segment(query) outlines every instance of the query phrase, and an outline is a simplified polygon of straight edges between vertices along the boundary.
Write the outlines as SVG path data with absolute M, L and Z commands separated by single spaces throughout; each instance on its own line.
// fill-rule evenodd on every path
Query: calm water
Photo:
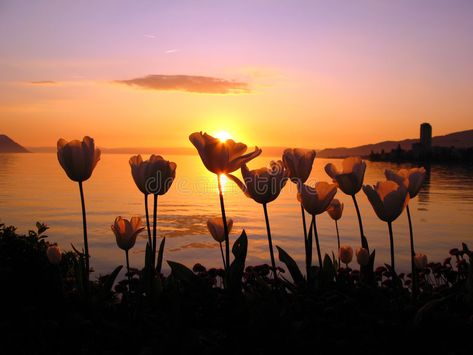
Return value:
M 4 223 L 18 226 L 21 233 L 33 228 L 36 221 L 46 222 L 51 228 L 48 232 L 50 241 L 58 242 L 63 249 L 70 249 L 70 244 L 82 246 L 81 212 L 78 186 L 67 178 L 57 161 L 56 154 L 0 154 L 0 220 Z M 167 236 L 165 259 L 181 262 L 189 266 L 199 262 L 207 266 L 220 266 L 221 262 L 218 246 L 207 233 L 206 222 L 209 217 L 220 216 L 216 177 L 204 168 L 198 156 L 175 155 L 165 157 L 177 163 L 177 177 L 169 193 L 159 199 L 158 220 L 158 237 Z M 443 260 L 450 248 L 459 246 L 462 241 L 473 245 L 473 172 L 472 168 L 432 166 L 429 178 L 417 198 L 410 203 L 413 220 L 417 251 L 427 254 L 430 260 Z M 104 154 L 91 179 L 84 183 L 88 216 L 91 263 L 99 274 L 108 272 L 116 265 L 124 262 L 124 254 L 116 245 L 110 226 L 118 214 L 128 218 L 133 215 L 143 215 L 143 196 L 134 185 L 128 163 L 129 155 Z M 228 215 L 235 221 L 231 239 L 235 239 L 244 227 L 249 237 L 248 263 L 252 264 L 269 262 L 269 258 L 262 206 L 245 197 L 229 180 L 225 186 L 225 201 Z M 303 261 L 303 242 L 299 208 L 294 184 L 288 183 L 278 199 L 269 205 L 269 213 L 274 243 L 284 248 L 299 261 Z M 370 244 L 377 252 L 377 265 L 389 261 L 389 247 L 387 225 L 377 219 L 365 195 L 362 191 L 358 196 L 366 234 Z M 342 244 L 359 245 L 358 224 L 351 199 L 339 191 L 336 197 L 345 203 L 344 217 L 339 221 Z M 399 268 L 406 270 L 408 266 L 408 232 L 407 217 L 404 213 L 394 223 L 395 245 Z M 326 213 L 317 218 L 322 250 L 328 253 L 336 249 L 335 225 Z M 393 164 L 368 162 L 365 183 L 373 184 L 384 177 L 384 168 L 400 168 Z M 131 253 L 132 266 L 142 267 L 147 233 L 143 233 Z M 329 180 L 323 169 L 326 163 L 332 162 L 340 166 L 341 160 L 316 158 L 311 179 Z M 267 165 L 272 157 L 260 157 L 250 163 L 251 168 Z

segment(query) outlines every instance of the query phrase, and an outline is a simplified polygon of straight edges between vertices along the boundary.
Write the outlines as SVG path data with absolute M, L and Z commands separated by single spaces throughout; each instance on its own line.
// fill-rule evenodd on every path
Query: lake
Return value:
M 22 234 L 33 228 L 38 220 L 51 226 L 47 233 L 50 242 L 57 242 L 62 249 L 70 251 L 72 242 L 77 248 L 82 246 L 81 210 L 78 185 L 68 179 L 57 161 L 56 153 L 34 153 L 30 154 L 0 154 L 0 221 L 8 225 L 15 225 Z M 221 258 L 217 243 L 210 237 L 206 227 L 207 218 L 220 216 L 216 176 L 206 170 L 197 155 L 170 155 L 164 157 L 177 163 L 176 180 L 167 194 L 159 198 L 158 219 L 158 237 L 167 236 L 165 259 L 180 262 L 190 267 L 199 262 L 206 266 L 221 267 Z M 450 248 L 461 246 L 461 242 L 473 245 L 473 168 L 458 166 L 432 166 L 428 178 L 418 196 L 410 202 L 417 251 L 427 254 L 430 261 L 441 261 L 447 256 Z M 133 183 L 128 162 L 130 154 L 103 154 L 91 178 L 84 183 L 87 211 L 91 263 L 97 274 L 110 272 L 114 266 L 124 263 L 124 253 L 116 245 L 115 238 L 110 226 L 118 214 L 128 219 L 135 214 L 144 217 L 143 196 Z M 249 236 L 248 264 L 270 263 L 262 206 L 247 198 L 230 180 L 224 186 L 227 216 L 234 219 L 234 228 L 231 235 L 232 242 L 244 228 Z M 267 205 L 274 244 L 282 247 L 302 264 L 304 259 L 304 246 L 299 203 L 296 199 L 295 184 L 288 183 L 277 200 Z M 387 224 L 378 220 L 363 191 L 357 195 L 364 223 L 365 232 L 371 247 L 376 249 L 376 266 L 389 261 L 389 241 Z M 345 203 L 344 215 L 339 222 L 341 243 L 359 247 L 359 233 L 355 210 L 351 198 L 338 191 L 336 197 Z M 407 217 L 404 212 L 393 224 L 397 266 L 400 271 L 409 269 L 409 238 Z M 326 213 L 317 217 L 322 253 L 330 253 L 336 250 L 337 243 L 334 223 Z M 372 184 L 384 179 L 384 168 L 399 169 L 397 164 L 367 162 L 365 184 Z M 341 167 L 341 160 L 316 158 L 310 180 L 330 181 L 323 167 L 330 162 Z M 130 254 L 130 264 L 142 268 L 147 234 L 143 232 Z M 269 161 L 279 157 L 262 156 L 249 163 L 250 169 L 268 165 Z M 314 250 L 314 264 L 318 262 Z M 352 267 L 359 267 L 353 262 Z

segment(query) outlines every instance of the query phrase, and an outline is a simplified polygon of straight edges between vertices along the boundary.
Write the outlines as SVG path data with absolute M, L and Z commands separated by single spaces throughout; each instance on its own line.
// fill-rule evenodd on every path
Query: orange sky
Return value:
M 420 122 L 430 121 L 435 135 L 472 128 L 473 100 L 473 48 L 471 15 L 473 3 L 466 1 L 408 1 L 390 2 L 362 1 L 348 4 L 319 1 L 243 1 L 232 4 L 207 0 L 197 7 L 191 2 L 101 2 L 95 5 L 73 2 L 45 2 L 27 5 L 12 0 L 0 4 L 0 131 L 26 146 L 53 146 L 59 137 L 71 139 L 89 135 L 102 147 L 189 146 L 188 133 L 202 130 L 207 132 L 228 131 L 234 138 L 250 145 L 269 146 L 296 146 L 318 148 L 357 145 L 385 140 L 417 137 Z

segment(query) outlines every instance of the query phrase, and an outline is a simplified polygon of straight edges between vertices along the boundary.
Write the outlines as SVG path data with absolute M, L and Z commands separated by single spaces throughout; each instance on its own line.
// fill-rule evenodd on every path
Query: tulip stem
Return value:
M 225 269 L 228 273 L 230 265 L 229 263 L 230 257 L 230 253 L 229 236 L 224 203 L 223 193 L 220 179 L 220 175 L 217 175 L 218 185 L 220 203 L 222 218 L 224 228 L 225 242 Z
M 395 269 L 394 254 L 394 243 L 392 227 L 392 222 L 387 222 L 388 224 L 389 233 L 390 241 L 390 248 L 391 260 L 391 264 L 392 272 L 395 273 Z
M 309 277 L 310 267 L 309 248 L 307 233 L 306 222 L 305 215 L 305 211 L 303 206 L 301 202 L 300 206 L 301 208 L 302 221 L 304 234 L 304 242 L 306 257 L 306 270 L 307 280 Z
M 89 254 L 88 243 L 87 230 L 86 211 L 84 195 L 82 181 L 77 182 L 79 185 L 81 202 L 82 210 L 83 230 L 84 244 L 85 269 L 84 275 L 86 280 L 86 288 L 89 280 L 89 270 L 90 272 L 89 263 Z
M 322 270 L 322 259 L 319 241 L 316 223 L 316 216 L 314 213 L 312 216 L 312 221 L 314 233 L 314 237 L 316 242 L 317 254 L 318 254 L 319 264 L 320 269 Z
M 148 242 L 151 248 L 151 231 L 149 217 L 148 198 L 148 194 L 144 194 L 145 210 L 146 221 L 148 236 Z
M 155 269 L 156 265 L 155 263 L 156 259 L 156 246 L 157 226 L 157 218 L 158 198 L 158 194 L 154 194 L 153 218 L 153 230 L 152 251 L 152 261 L 153 269 Z
M 129 292 L 131 295 L 131 278 L 130 274 L 129 257 L 129 250 L 125 250 L 126 260 L 127 273 L 128 281 L 128 286 Z
M 222 244 L 222 242 L 219 242 L 219 243 L 221 254 L 222 259 L 224 268 L 224 270 L 226 266 L 224 254 Z
M 413 230 L 410 212 L 409 205 L 407 203 L 406 208 L 408 218 L 410 237 L 411 258 L 411 262 L 412 284 L 412 294 L 414 297 L 417 293 L 417 284 L 418 282 L 417 277 L 417 273 L 415 265 L 415 252 L 414 245 Z
M 338 257 L 338 267 L 340 270 L 340 258 L 339 254 L 340 250 L 340 240 L 339 233 L 338 222 L 339 221 L 335 220 L 336 231 L 337 235 Z
M 269 220 L 267 209 L 267 204 L 263 202 L 263 207 L 266 225 L 268 241 L 271 261 L 273 272 L 274 281 L 276 282 L 277 280 L 277 271 L 276 266 L 273 249 L 271 234 Z
M 364 234 L 361 216 L 360 210 L 355 195 L 352 195 L 352 197 L 355 207 L 357 214 L 359 224 L 361 243 L 362 247 L 367 249 L 369 252 L 369 250 L 366 239 L 365 240 Z

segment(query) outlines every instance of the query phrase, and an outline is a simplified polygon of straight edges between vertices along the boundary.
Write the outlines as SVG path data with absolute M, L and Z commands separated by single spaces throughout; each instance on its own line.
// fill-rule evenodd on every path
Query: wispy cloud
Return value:
M 29 84 L 36 85 L 55 85 L 59 83 L 55 81 L 45 80 L 43 81 L 32 81 L 28 82 Z
M 179 49 L 169 49 L 165 51 L 166 54 L 170 54 L 174 53 L 179 52 Z
M 156 37 L 157 36 L 150 34 L 146 34 L 142 36 L 146 37 L 144 38 L 155 39 Z
M 225 94 L 243 94 L 251 92 L 248 83 L 244 82 L 223 79 L 219 78 L 203 76 L 183 75 L 149 75 L 147 76 L 133 79 L 116 81 L 117 83 L 149 89 L 163 91 L 180 91 L 196 93 Z

